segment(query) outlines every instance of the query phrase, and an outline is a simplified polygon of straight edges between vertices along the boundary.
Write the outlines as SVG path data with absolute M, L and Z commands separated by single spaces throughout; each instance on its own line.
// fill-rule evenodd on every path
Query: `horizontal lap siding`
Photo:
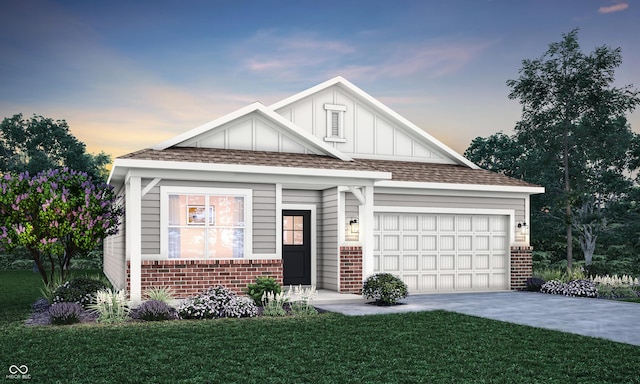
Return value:
M 318 239 L 319 246 L 318 253 L 318 279 L 321 288 L 338 291 L 338 238 L 337 234 L 338 210 L 338 195 L 337 188 L 332 188 L 322 191 L 322 204 L 323 208 L 320 223 L 320 229 Z
M 126 255 L 125 232 L 125 228 L 124 217 L 120 219 L 122 221 L 118 228 L 118 233 L 110 236 L 106 238 L 103 247 L 104 256 L 103 257 L 103 271 L 116 289 L 122 289 L 126 284 Z M 124 205 L 124 188 L 122 193 L 117 196 L 116 203 L 120 205 Z
M 180 181 L 172 180 L 162 180 L 142 198 L 142 254 L 160 254 L 160 186 L 169 186 L 199 187 L 212 188 L 230 188 L 253 189 L 253 203 L 252 207 L 253 213 L 253 254 L 276 254 L 275 233 L 275 223 L 276 219 L 275 204 L 275 185 L 271 184 L 220 183 L 214 182 Z M 144 179 L 142 185 L 147 185 L 151 179 Z
M 351 229 L 349 223 L 351 220 L 359 218 L 359 206 L 360 202 L 352 193 L 348 192 L 344 193 L 345 199 L 345 226 L 344 230 L 345 234 L 345 241 L 359 241 L 359 233 L 351 233 Z

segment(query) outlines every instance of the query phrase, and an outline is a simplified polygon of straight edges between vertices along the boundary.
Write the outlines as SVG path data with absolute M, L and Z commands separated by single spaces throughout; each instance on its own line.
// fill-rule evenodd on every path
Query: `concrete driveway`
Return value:
M 599 299 L 577 298 L 537 293 L 509 291 L 509 292 L 432 294 L 412 295 L 402 301 L 402 305 L 387 307 L 380 307 L 360 301 L 315 305 L 321 309 L 353 316 L 439 310 L 443 310 L 519 324 L 602 338 L 640 346 L 640 304 Z

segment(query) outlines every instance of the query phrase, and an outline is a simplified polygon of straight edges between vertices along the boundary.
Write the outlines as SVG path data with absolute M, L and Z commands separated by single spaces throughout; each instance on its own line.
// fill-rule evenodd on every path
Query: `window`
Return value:
M 283 245 L 304 245 L 304 231 L 303 216 L 283 216 Z
M 327 119 L 326 136 L 323 140 L 330 142 L 346 142 L 344 135 L 344 113 L 346 110 L 346 106 L 340 105 L 328 104 L 324 104 L 324 108 L 327 113 Z
M 167 187 L 163 187 L 162 230 L 166 236 L 161 239 L 161 251 L 171 259 L 216 259 L 241 258 L 246 257 L 248 229 L 248 225 L 250 218 L 251 190 L 237 190 Z

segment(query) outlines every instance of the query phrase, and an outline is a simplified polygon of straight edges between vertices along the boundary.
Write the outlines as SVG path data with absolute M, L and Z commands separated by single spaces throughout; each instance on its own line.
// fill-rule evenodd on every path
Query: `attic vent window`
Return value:
M 344 135 L 344 113 L 346 110 L 346 106 L 342 105 L 324 104 L 324 108 L 327 114 L 326 119 L 327 123 L 326 130 L 326 137 L 323 139 L 328 142 L 346 142 Z

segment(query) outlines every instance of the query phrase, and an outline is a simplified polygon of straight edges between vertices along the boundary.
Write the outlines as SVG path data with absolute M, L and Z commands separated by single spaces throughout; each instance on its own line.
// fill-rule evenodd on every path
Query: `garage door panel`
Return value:
M 473 256 L 470 254 L 463 254 L 458 256 L 458 269 L 461 270 L 471 270 L 472 268 L 472 262 Z
M 419 259 L 417 254 L 415 255 L 406 255 L 406 253 L 403 257 L 403 271 L 419 271 L 418 262 Z
M 385 251 L 399 251 L 399 235 L 384 235 L 383 238 L 382 250 Z
M 455 255 L 453 254 L 441 254 L 440 257 L 440 270 L 454 270 L 455 268 Z
M 472 289 L 472 274 L 458 274 L 458 277 L 457 288 L 461 290 L 468 290 Z
M 403 245 L 403 251 L 418 251 L 418 235 L 403 235 L 403 242 L 402 247 Z
M 388 272 L 399 276 L 408 286 L 411 292 L 434 292 L 507 289 L 509 277 L 509 252 L 508 217 L 496 215 L 418 214 L 414 213 L 376 213 L 374 223 L 374 272 Z
M 442 235 L 444 236 L 440 236 L 439 240 L 440 246 L 440 251 L 451 251 L 455 250 L 455 236 L 453 235 Z
M 423 255 L 422 258 L 422 270 L 425 271 L 436 271 L 437 269 L 437 255 Z
M 386 254 L 382 256 L 382 270 L 392 272 L 399 272 L 400 270 L 400 256 L 398 255 L 386 255 Z

